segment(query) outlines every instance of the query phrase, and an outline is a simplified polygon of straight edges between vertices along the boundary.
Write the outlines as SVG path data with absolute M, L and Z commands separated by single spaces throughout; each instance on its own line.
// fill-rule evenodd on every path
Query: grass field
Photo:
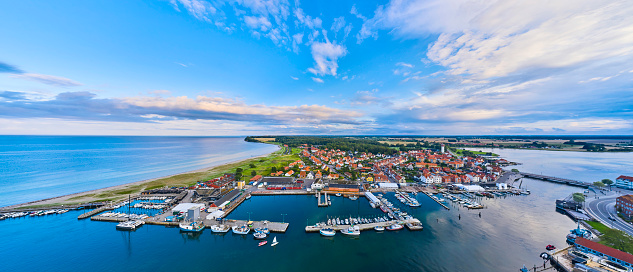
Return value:
M 451 149 L 456 155 L 463 156 L 463 151 L 464 153 L 465 149 L 453 148 Z M 476 155 L 488 155 L 488 152 L 475 151 L 469 150 L 467 150 Z M 492 156 L 498 156 L 498 154 L 492 153 Z
M 595 221 L 586 221 L 586 223 L 590 225 L 593 228 L 598 231 L 602 233 L 604 233 L 605 230 L 610 229 L 607 226 L 599 222 Z

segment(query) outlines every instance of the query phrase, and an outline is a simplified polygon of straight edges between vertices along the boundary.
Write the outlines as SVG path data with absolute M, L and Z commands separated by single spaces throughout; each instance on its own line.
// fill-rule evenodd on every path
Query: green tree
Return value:
M 277 172 L 277 169 L 274 165 L 271 169 L 271 173 L 273 173 Z
M 510 170 L 514 173 L 516 173 L 521 172 L 517 169 L 512 169 Z
M 257 174 L 255 170 L 251 171 L 251 176 L 256 176 Z
M 583 193 L 573 193 L 572 197 L 575 202 L 582 203 L 585 201 L 585 197 Z
M 248 165 L 250 166 L 248 167 L 252 168 L 255 168 L 257 166 L 253 163 L 252 163 Z
M 593 185 L 599 188 L 601 188 L 605 187 L 605 184 L 604 183 L 600 181 L 597 181 L 593 183 Z
M 612 180 L 608 179 L 602 179 L 602 183 L 606 184 L 607 185 L 612 185 L 614 182 Z

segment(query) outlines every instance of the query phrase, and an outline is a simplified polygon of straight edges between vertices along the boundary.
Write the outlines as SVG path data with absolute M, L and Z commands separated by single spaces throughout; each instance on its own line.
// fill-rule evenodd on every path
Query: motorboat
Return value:
M 210 228 L 212 232 L 217 233 L 225 233 L 229 231 L 230 229 L 231 228 L 227 225 L 212 225 Z
M 278 243 L 276 239 L 276 238 L 275 236 L 271 245 L 272 246 L 276 246 Z
M 257 239 L 261 240 L 266 239 L 267 235 L 265 233 L 259 232 L 255 232 L 253 235 L 255 239 Z
M 553 245 L 550 244 L 546 246 L 546 250 L 553 250 L 557 248 Z
M 201 222 L 193 222 L 189 223 L 187 222 L 179 223 L 180 231 L 185 232 L 201 232 L 203 231 L 205 227 L 203 223 Z
M 246 200 L 247 198 L 247 200 L 251 198 L 251 194 L 248 194 L 245 198 Z
M 381 226 L 378 226 L 374 227 L 374 230 L 380 232 L 384 231 L 385 229 L 385 227 Z
M 341 222 L 339 218 L 336 218 L 336 224 L 339 225 L 341 224 Z
M 324 229 L 320 229 L 320 231 L 319 231 L 322 236 L 331 237 L 331 236 L 335 236 L 336 232 L 334 229 L 330 228 L 322 228 Z
M 345 221 L 345 225 L 349 225 L 349 219 L 346 218 Z
M 241 226 L 233 226 L 232 229 L 233 233 L 237 234 L 246 235 L 250 232 L 250 228 L 249 228 L 245 225 Z
M 387 229 L 385 230 L 394 231 L 399 230 L 403 228 L 403 226 L 398 224 L 394 224 L 385 228 Z
M 342 229 L 341 232 L 342 234 L 354 236 L 359 236 L 360 234 L 360 230 L 358 226 L 355 226 L 351 227 L 350 225 L 350 227 L 346 229 Z
M 117 223 L 116 229 L 123 230 L 134 230 L 145 223 L 144 221 L 140 220 L 134 220 L 130 221 L 125 221 L 118 224 Z
M 263 241 L 259 243 L 258 246 L 260 247 L 267 244 L 269 242 L 267 241 Z
M 335 196 L 339 197 L 343 194 L 340 193 L 336 193 Z
M 255 228 L 254 231 L 257 232 L 267 234 L 271 233 L 270 232 L 268 228 Z
M 350 198 L 348 199 L 352 200 L 356 200 L 359 198 L 356 196 L 350 196 Z

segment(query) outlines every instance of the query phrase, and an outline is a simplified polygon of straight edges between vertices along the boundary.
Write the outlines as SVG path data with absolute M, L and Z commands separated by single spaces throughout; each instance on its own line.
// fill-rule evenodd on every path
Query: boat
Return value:
M 331 237 L 331 236 L 335 236 L 336 232 L 334 229 L 330 228 L 323 228 L 325 229 L 320 229 L 320 231 L 319 231 L 322 236 Z
M 381 226 L 378 226 L 374 227 L 374 230 L 380 232 L 384 231 L 385 229 L 385 227 Z
M 557 248 L 553 245 L 550 244 L 546 246 L 546 250 L 553 250 Z
M 180 230 L 182 232 L 199 232 L 203 231 L 205 227 L 203 223 L 201 222 L 194 222 L 196 221 L 189 223 L 188 222 L 184 222 L 179 224 Z
M 340 193 L 336 193 L 335 196 L 339 197 L 343 194 Z
M 217 233 L 225 233 L 229 231 L 230 229 L 231 228 L 227 225 L 212 225 L 210 228 L 212 232 Z
M 578 226 L 576 229 L 570 230 L 570 233 L 565 237 L 567 238 L 566 241 L 570 244 L 574 244 L 577 237 L 580 237 L 588 239 L 591 238 L 592 235 L 590 231 L 585 229 L 581 229 L 578 222 Z
M 336 218 L 336 224 L 339 225 L 341 224 L 341 222 L 339 218 Z
M 386 230 L 392 231 L 399 230 L 403 228 L 403 226 L 398 224 L 393 224 L 393 225 L 386 227 Z
M 263 241 L 259 243 L 258 246 L 260 246 L 260 247 L 267 244 L 269 242 L 267 241 Z
M 247 200 L 251 198 L 251 194 L 248 194 L 245 198 L 246 200 L 247 198 Z
M 350 226 L 350 227 L 346 229 L 342 229 L 341 232 L 342 234 L 354 236 L 359 236 L 360 234 L 360 230 L 358 226 Z
M 140 220 L 135 220 L 131 221 L 125 221 L 118 224 L 117 223 L 116 229 L 123 230 L 134 230 L 145 223 L 144 221 Z
M 278 243 L 276 239 L 276 238 L 275 236 L 271 245 L 272 246 L 276 246 Z
M 359 198 L 356 196 L 350 196 L 350 200 L 356 200 Z
M 271 233 L 270 232 L 268 228 L 255 228 L 254 231 L 257 232 L 267 234 Z
M 523 267 L 519 270 L 522 272 L 529 272 L 529 271 L 525 265 L 523 265 Z
M 255 239 L 260 239 L 258 240 L 266 239 L 267 235 L 265 233 L 259 232 L 255 232 L 253 235 Z
M 346 217 L 345 221 L 345 225 L 349 225 L 349 221 Z
M 246 235 L 250 232 L 250 228 L 249 228 L 245 225 L 241 226 L 233 226 L 232 229 L 233 233 L 237 234 Z
M 545 260 L 549 260 L 551 259 L 551 255 L 550 255 L 546 252 L 542 252 L 540 255 L 541 258 Z

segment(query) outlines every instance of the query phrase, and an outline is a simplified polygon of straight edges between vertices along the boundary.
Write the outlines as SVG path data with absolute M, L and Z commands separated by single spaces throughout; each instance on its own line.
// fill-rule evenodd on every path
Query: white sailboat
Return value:
M 275 236 L 271 245 L 272 246 L 276 246 L 278 243 L 276 239 L 276 238 Z

